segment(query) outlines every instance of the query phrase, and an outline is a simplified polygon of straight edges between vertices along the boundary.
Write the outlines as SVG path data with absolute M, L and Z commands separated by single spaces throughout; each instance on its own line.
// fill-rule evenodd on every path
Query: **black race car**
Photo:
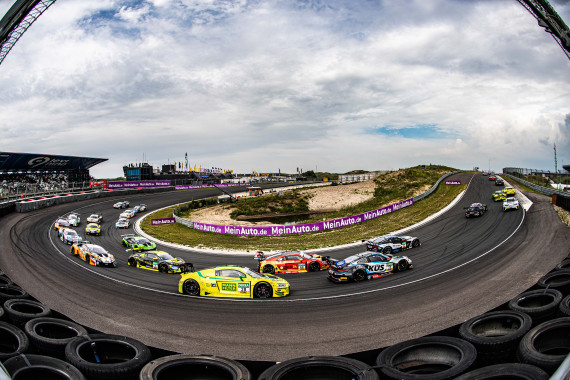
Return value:
M 480 203 L 474 203 L 469 206 L 470 207 L 465 207 L 465 216 L 466 218 L 473 217 L 478 217 L 483 215 L 487 210 L 487 205 Z
M 405 256 L 399 256 L 370 251 L 366 251 L 349 257 L 343 260 L 328 259 L 330 266 L 328 272 L 328 279 L 337 283 L 354 281 L 357 282 L 369 279 L 379 278 L 397 272 L 405 271 L 413 267 L 412 260 Z
M 183 273 L 188 271 L 188 266 L 185 261 L 179 258 L 175 258 L 168 253 L 163 251 L 148 251 L 141 253 L 136 253 L 131 255 L 128 260 L 128 265 L 139 268 L 167 273 Z

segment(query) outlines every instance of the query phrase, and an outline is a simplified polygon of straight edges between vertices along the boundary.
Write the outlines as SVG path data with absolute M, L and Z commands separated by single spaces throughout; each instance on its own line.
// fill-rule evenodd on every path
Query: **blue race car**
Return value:
M 328 279 L 337 283 L 354 281 L 357 282 L 381 277 L 413 268 L 412 260 L 405 256 L 399 256 L 370 251 L 366 251 L 349 257 L 344 260 L 338 260 L 328 259 L 330 266 L 328 272 Z

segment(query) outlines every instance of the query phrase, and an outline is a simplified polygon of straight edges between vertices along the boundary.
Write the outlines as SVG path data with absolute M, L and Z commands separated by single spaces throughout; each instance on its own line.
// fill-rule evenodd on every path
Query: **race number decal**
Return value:
M 238 291 L 241 293 L 249 293 L 250 289 L 250 284 L 248 283 L 238 283 Z
M 305 269 L 305 265 L 307 264 L 303 263 L 299 263 L 298 265 L 298 269 L 303 270 Z

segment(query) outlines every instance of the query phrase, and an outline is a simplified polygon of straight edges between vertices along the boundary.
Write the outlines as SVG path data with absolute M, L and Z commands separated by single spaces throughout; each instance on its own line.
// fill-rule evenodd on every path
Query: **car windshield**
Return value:
M 68 216 L 68 219 L 77 219 L 77 216 L 75 215 L 72 215 Z
M 94 246 L 91 246 L 91 252 L 98 254 L 103 254 L 108 253 L 101 247 L 96 245 L 92 245 Z
M 308 259 L 312 259 L 313 257 L 312 255 L 305 253 L 299 252 L 300 255 L 304 258 Z
M 92 223 L 88 225 L 88 228 L 97 228 L 98 226 L 97 224 L 93 223 Z
M 245 271 L 245 273 L 253 278 L 262 278 L 263 276 L 256 272 L 255 272 L 249 268 L 241 268 L 244 273 Z
M 285 255 L 289 253 L 300 254 L 300 252 L 298 251 L 284 251 L 286 252 L 282 252 L 275 254 L 271 255 L 265 258 L 266 260 L 275 258 L 280 256 Z
M 141 237 L 136 239 L 136 242 L 140 244 L 146 244 L 151 242 L 147 239 Z
M 161 253 L 157 253 L 157 256 L 164 260 L 171 260 L 175 258 L 168 253 L 164 252 L 159 252 Z
M 360 255 L 352 255 L 354 256 L 350 256 L 344 260 L 348 264 L 352 263 L 362 258 L 362 256 Z

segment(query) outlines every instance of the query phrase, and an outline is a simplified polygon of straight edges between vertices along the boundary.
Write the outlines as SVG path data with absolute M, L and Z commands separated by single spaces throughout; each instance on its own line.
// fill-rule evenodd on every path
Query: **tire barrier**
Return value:
M 82 335 L 72 339 L 65 348 L 65 355 L 66 361 L 78 368 L 88 379 L 95 380 L 113 380 L 134 379 L 139 374 L 141 370 L 151 359 L 151 354 L 149 348 L 141 342 L 127 337 L 105 334 L 90 334 L 88 335 Z
M 493 379 L 526 380 L 548 380 L 549 376 L 546 372 L 539 368 L 531 365 L 518 363 L 506 363 L 504 364 L 498 364 L 480 368 L 464 374 L 456 378 L 455 380 L 489 380 Z
M 377 380 L 379 377 L 375 370 L 370 366 L 358 360 L 343 357 L 327 356 L 312 356 L 288 360 L 275 365 L 267 369 L 259 376 L 258 380 L 307 380 L 318 379 L 341 380 L 349 380 L 353 379 L 364 380 Z
M 25 333 L 20 329 L 6 322 L 0 322 L 0 361 L 2 361 L 21 354 L 27 352 L 29 345 L 29 340 Z
M 151 361 L 142 368 L 139 376 L 139 380 L 201 379 L 220 380 L 228 379 L 243 380 L 251 380 L 252 376 L 247 368 L 239 362 L 232 360 L 220 357 L 204 355 L 187 355 L 181 354 L 168 356 Z
M 539 279 L 536 285 L 540 288 L 549 289 L 555 289 L 560 291 L 564 294 L 570 293 L 570 270 L 559 270 L 548 273 Z
M 562 317 L 570 317 L 570 295 L 567 295 L 560 303 L 558 309 L 558 315 Z
M 522 293 L 509 301 L 508 305 L 509 309 L 525 313 L 531 317 L 533 321 L 533 325 L 537 325 L 546 320 L 555 316 L 559 304 L 563 297 L 562 293 L 560 291 L 553 289 L 542 289 L 537 290 L 533 290 Z
M 555 270 L 559 270 L 570 269 L 570 258 L 569 260 L 568 258 L 564 260 L 555 267 Z
M 530 330 L 522 339 L 518 347 L 517 356 L 519 362 L 533 365 L 538 367 L 551 374 L 558 368 L 570 352 L 570 317 L 563 317 L 544 322 Z
M 419 380 L 452 379 L 468 370 L 476 362 L 477 350 L 472 344 L 462 339 L 444 336 L 428 336 L 392 345 L 385 349 L 377 356 L 376 363 L 382 375 L 391 379 L 412 380 Z
M 45 317 L 30 319 L 25 325 L 24 330 L 28 337 L 32 346 L 41 354 L 63 359 L 65 358 L 65 348 L 67 343 L 78 336 L 88 334 L 87 330 L 82 326 L 74 322 L 55 318 Z
M 28 354 L 13 357 L 5 361 L 4 365 L 6 369 L 11 376 L 13 380 L 37 380 L 41 379 L 58 380 L 85 380 L 85 377 L 78 369 L 62 360 L 46 356 Z
M 13 299 L 29 299 L 30 297 L 26 291 L 20 287 L 14 284 L 8 284 L 6 285 L 0 285 L 0 304 L 3 304 L 5 301 Z
M 522 338 L 532 327 L 532 320 L 530 316 L 524 313 L 511 310 L 490 312 L 473 318 L 465 322 L 460 326 L 459 331 L 460 337 L 474 345 L 477 350 L 477 362 L 484 365 L 503 363 L 514 361 L 517 348 L 519 343 Z
M 0 275 L 0 285 L 7 285 L 12 284 L 12 282 L 8 277 L 4 275 Z
M 8 319 L 16 326 L 23 328 L 28 321 L 35 318 L 51 316 L 51 309 L 39 302 L 26 299 L 12 299 L 4 302 L 4 308 Z

